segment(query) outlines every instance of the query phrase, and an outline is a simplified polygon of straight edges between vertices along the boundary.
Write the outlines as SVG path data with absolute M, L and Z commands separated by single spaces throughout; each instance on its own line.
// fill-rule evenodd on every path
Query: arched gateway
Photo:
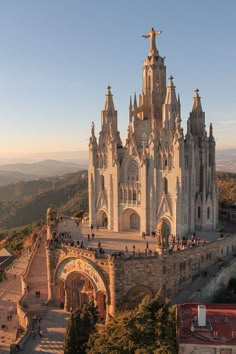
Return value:
M 93 266 L 95 265 L 85 258 L 69 257 L 60 262 L 56 269 L 54 281 L 58 287 L 59 297 L 61 303 L 67 311 L 74 311 L 81 308 L 85 304 L 93 301 L 98 308 L 99 318 L 101 320 L 106 320 L 106 305 L 110 303 L 109 293 L 102 275 L 100 271 Z

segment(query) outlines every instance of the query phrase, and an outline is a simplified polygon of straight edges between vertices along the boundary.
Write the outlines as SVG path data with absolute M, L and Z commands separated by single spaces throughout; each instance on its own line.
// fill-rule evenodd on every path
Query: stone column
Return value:
M 67 311 L 69 311 L 68 296 L 68 290 L 66 286 L 64 285 L 65 296 L 64 303 L 64 309 Z

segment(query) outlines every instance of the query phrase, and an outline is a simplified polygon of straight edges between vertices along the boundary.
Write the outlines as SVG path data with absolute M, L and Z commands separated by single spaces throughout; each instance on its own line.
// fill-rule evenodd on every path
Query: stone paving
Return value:
M 125 252 L 127 246 L 129 252 L 132 253 L 134 245 L 136 253 L 139 251 L 144 254 L 146 248 L 152 251 L 152 253 L 156 251 L 156 237 L 147 236 L 143 238 L 138 231 L 136 232 L 129 232 L 125 231 L 117 233 L 108 230 L 103 228 L 96 229 L 96 228 L 91 231 L 91 228 L 87 225 L 83 224 L 81 227 L 81 235 L 75 235 L 74 240 L 78 240 L 83 241 L 85 248 L 90 247 L 97 248 L 100 241 L 101 247 L 109 254 L 114 252 L 121 251 Z M 220 236 L 220 232 L 211 231 L 206 232 L 197 232 L 197 238 L 201 238 L 200 239 L 202 243 L 204 239 L 208 242 L 218 239 Z M 93 231 L 95 236 L 93 241 L 91 235 Z M 191 235 L 188 235 L 188 239 L 191 240 Z M 90 236 L 90 241 L 88 241 L 88 233 Z
M 94 228 L 92 232 L 90 227 L 86 225 L 82 225 L 81 230 L 81 234 L 78 239 L 84 243 L 85 247 L 97 248 L 100 241 L 102 247 L 106 253 L 112 253 L 117 251 L 121 251 L 125 252 L 127 247 L 129 252 L 133 252 L 133 246 L 135 246 L 135 251 L 139 253 L 139 251 L 144 253 L 146 248 L 147 248 L 153 252 L 156 250 L 156 239 L 150 236 L 142 237 L 139 232 L 130 232 L 124 231 L 119 233 L 110 231 L 106 229 L 100 228 L 98 230 Z M 90 234 L 90 241 L 88 241 L 88 234 Z M 94 232 L 94 241 L 91 236 Z
M 30 257 L 30 253 L 26 252 L 19 259 L 15 260 L 10 268 L 7 272 L 7 280 L 3 280 L 0 284 L 0 354 L 9 353 L 9 347 L 11 343 L 14 343 L 16 337 L 16 333 L 18 325 L 18 322 L 16 314 L 16 303 L 22 295 L 21 282 L 21 276 L 24 272 L 27 266 Z M 12 320 L 8 322 L 7 317 L 12 313 Z M 8 326 L 3 331 L 2 329 L 2 325 Z

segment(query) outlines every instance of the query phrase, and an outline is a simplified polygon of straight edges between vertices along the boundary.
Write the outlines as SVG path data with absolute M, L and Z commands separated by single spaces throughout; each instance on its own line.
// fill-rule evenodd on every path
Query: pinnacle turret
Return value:
M 137 103 L 136 92 L 134 95 L 134 109 L 137 109 Z
M 106 99 L 105 97 L 104 111 L 106 111 L 110 113 L 114 113 L 115 111 L 113 99 L 113 96 L 111 92 L 111 88 L 109 85 L 107 88 Z
M 210 123 L 209 130 L 209 137 L 213 138 L 211 137 L 213 137 L 213 128 L 212 123 Z
M 130 95 L 130 98 L 129 109 L 133 110 L 132 109 L 132 97 Z
M 177 100 L 175 91 L 175 87 L 173 83 L 173 79 L 174 79 L 172 75 L 171 75 L 169 79 L 169 82 L 167 88 L 166 96 L 165 100 L 165 104 L 177 104 Z
M 197 87 L 195 90 L 195 94 L 193 98 L 193 101 L 192 112 L 202 112 L 201 100 L 199 94 L 199 90 Z
M 194 137 L 197 136 L 202 138 L 206 134 L 205 125 L 205 114 L 202 109 L 201 100 L 199 94 L 199 89 L 197 89 L 196 88 L 195 93 L 193 100 L 192 112 L 190 114 L 190 119 L 191 133 Z

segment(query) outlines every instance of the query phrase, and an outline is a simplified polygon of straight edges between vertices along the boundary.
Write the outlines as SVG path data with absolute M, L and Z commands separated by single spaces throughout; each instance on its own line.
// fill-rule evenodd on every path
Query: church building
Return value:
M 187 130 L 185 134 L 181 124 L 181 105 L 179 95 L 177 98 L 172 75 L 166 83 L 166 66 L 156 46 L 156 35 L 162 33 L 153 29 L 144 37 L 150 39 L 150 48 L 142 69 L 142 92 L 138 97 L 130 98 L 127 142 L 122 143 L 118 129 L 118 119 L 110 87 L 108 85 L 104 108 L 101 113 L 101 129 L 97 140 L 94 123 L 92 123 L 89 151 L 88 185 L 89 191 L 89 216 L 91 224 L 106 228 L 112 231 L 133 231 L 148 234 L 155 234 L 158 223 L 163 222 L 168 233 L 180 237 L 198 230 L 214 230 L 218 221 L 218 195 L 215 172 L 215 142 L 211 123 L 207 132 L 205 122 L 205 114 L 202 107 L 198 89 L 195 90 L 193 101 L 192 110 L 187 120 Z

